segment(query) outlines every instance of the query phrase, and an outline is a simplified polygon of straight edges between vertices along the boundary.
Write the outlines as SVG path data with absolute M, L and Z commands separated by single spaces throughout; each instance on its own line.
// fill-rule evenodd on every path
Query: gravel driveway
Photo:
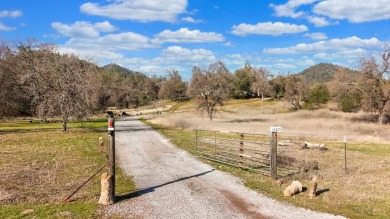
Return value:
M 312 218 L 344 218 L 339 216 L 315 212 L 281 203 L 249 189 L 245 187 L 239 179 L 226 173 L 214 169 L 210 166 L 197 160 L 190 154 L 174 146 L 160 134 L 141 122 L 133 118 L 127 118 L 116 122 L 116 150 L 117 162 L 127 175 L 133 176 L 137 187 L 140 191 L 127 195 L 127 199 L 122 200 L 111 206 L 104 208 L 104 216 L 110 217 L 117 216 L 125 218 L 180 218 L 184 219 L 191 218 L 205 218 L 209 219 L 218 218 Z

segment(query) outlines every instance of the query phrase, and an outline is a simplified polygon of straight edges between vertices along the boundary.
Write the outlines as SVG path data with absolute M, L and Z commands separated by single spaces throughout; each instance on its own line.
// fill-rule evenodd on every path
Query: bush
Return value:
M 307 95 L 306 95 L 304 99 L 309 108 L 311 104 L 312 105 L 324 104 L 328 102 L 330 98 L 330 93 L 328 88 L 326 84 L 318 84 L 309 90 Z
M 342 98 L 340 104 L 340 109 L 344 112 L 356 112 L 360 110 L 361 106 L 361 102 L 362 98 L 360 93 L 356 92 L 350 92 L 352 93 L 347 93 L 347 95 Z

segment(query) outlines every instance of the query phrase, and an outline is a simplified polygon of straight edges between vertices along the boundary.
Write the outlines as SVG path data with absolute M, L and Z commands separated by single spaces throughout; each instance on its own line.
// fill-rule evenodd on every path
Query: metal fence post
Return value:
M 345 172 L 347 175 L 347 142 L 345 134 L 344 137 L 344 150 L 345 154 L 344 152 L 345 167 Z
M 217 154 L 217 133 L 215 130 L 214 135 L 214 154 Z
M 112 183 L 111 194 L 112 200 L 115 200 L 115 122 L 113 114 L 108 117 L 108 123 L 109 143 L 109 174 L 111 177 Z
M 272 134 L 270 144 L 270 173 L 271 177 L 273 180 L 277 180 L 277 132 L 272 132 Z
M 195 154 L 198 154 L 198 130 L 196 130 L 195 135 L 196 135 L 195 138 Z

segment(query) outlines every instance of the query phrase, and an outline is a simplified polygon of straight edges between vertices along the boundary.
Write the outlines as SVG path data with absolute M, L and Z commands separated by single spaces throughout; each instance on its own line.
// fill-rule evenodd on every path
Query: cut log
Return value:
M 309 198 L 311 199 L 316 196 L 317 184 L 317 176 L 315 175 L 312 179 L 310 185 L 309 194 Z
M 99 200 L 98 203 L 102 205 L 110 205 L 114 203 L 114 197 L 112 197 L 111 192 L 113 188 L 112 181 L 112 176 L 111 176 L 107 173 L 103 173 L 101 176 L 101 195 Z

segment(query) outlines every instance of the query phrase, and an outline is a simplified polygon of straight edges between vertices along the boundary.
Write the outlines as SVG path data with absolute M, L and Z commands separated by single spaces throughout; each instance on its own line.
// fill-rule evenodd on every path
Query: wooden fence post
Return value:
M 239 150 L 240 162 L 240 167 L 243 168 L 243 162 L 244 146 L 244 134 L 240 134 L 240 146 Z
M 270 173 L 271 177 L 273 180 L 277 180 L 277 132 L 272 132 L 272 134 L 270 144 Z

